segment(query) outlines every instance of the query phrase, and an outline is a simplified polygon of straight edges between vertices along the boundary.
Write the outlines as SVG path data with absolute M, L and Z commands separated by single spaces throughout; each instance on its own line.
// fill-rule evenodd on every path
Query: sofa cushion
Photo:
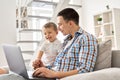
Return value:
M 111 60 L 112 50 L 111 49 L 112 45 L 112 41 L 110 40 L 103 42 L 99 44 L 98 45 L 98 52 L 97 59 L 94 70 L 98 70 L 111 67 Z
M 27 80 L 23 78 L 23 77 L 16 74 L 4 74 L 0 75 L 0 80 Z
M 108 69 L 104 69 L 92 72 L 86 73 L 78 74 L 71 76 L 66 77 L 59 80 L 120 80 L 120 68 L 106 68 Z

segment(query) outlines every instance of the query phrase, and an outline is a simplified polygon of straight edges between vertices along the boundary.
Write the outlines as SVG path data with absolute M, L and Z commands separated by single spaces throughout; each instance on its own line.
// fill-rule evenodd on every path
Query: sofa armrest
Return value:
M 120 50 L 113 50 L 112 53 L 112 64 L 111 62 L 112 66 L 113 67 L 120 67 Z
M 92 72 L 86 73 L 78 74 L 71 76 L 66 77 L 59 80 L 120 80 L 120 76 L 119 71 L 120 73 L 120 68 L 107 68 L 105 69 L 104 69 Z

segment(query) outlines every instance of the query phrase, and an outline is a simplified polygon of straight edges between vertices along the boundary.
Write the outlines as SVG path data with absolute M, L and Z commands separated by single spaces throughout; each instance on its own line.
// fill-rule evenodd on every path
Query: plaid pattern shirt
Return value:
M 67 48 L 64 48 L 69 40 L 70 40 L 70 35 L 68 35 L 66 39 L 64 41 L 63 45 L 63 49 L 61 50 L 56 58 L 55 62 L 54 63 L 55 68 L 56 66 L 56 71 L 64 71 L 64 72 L 77 69 L 79 72 L 80 73 L 88 72 L 93 71 L 94 66 L 96 61 L 97 53 L 97 42 L 96 38 L 92 35 L 86 32 L 80 28 L 79 31 L 76 32 L 72 42 Z

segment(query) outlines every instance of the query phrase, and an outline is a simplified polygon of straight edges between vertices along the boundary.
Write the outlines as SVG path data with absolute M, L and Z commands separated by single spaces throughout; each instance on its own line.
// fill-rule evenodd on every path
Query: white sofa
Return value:
M 112 52 L 112 57 L 111 68 L 107 68 L 99 70 L 92 72 L 80 74 L 75 75 L 63 78 L 60 80 L 120 80 L 120 50 L 115 50 L 113 51 Z
M 106 41 L 106 42 L 99 44 L 98 49 L 98 56 L 97 61 L 95 66 L 95 70 L 97 70 L 92 72 L 86 73 L 78 74 L 71 76 L 66 77 L 59 80 L 120 80 L 120 50 L 111 50 L 111 41 Z M 16 76 L 9 74 L 5 74 L 7 75 L 0 75 L 0 80 L 26 80 L 24 79 L 20 76 Z
M 63 80 L 120 80 L 120 50 L 114 50 L 116 51 L 112 51 L 112 64 L 111 68 L 108 68 L 99 70 L 92 72 L 80 74 L 78 74 L 71 76 L 60 79 Z M 25 80 L 25 79 L 19 76 L 15 76 L 10 74 L 6 74 L 4 75 L 0 75 L 0 80 Z

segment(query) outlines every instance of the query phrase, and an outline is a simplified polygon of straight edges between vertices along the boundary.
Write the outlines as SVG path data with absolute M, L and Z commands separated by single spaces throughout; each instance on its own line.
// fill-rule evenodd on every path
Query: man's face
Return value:
M 65 35 L 70 34 L 70 26 L 69 28 L 70 24 L 69 26 L 69 20 L 68 22 L 64 20 L 62 16 L 58 16 L 57 19 L 58 26 L 58 30 L 60 30 L 64 36 Z

